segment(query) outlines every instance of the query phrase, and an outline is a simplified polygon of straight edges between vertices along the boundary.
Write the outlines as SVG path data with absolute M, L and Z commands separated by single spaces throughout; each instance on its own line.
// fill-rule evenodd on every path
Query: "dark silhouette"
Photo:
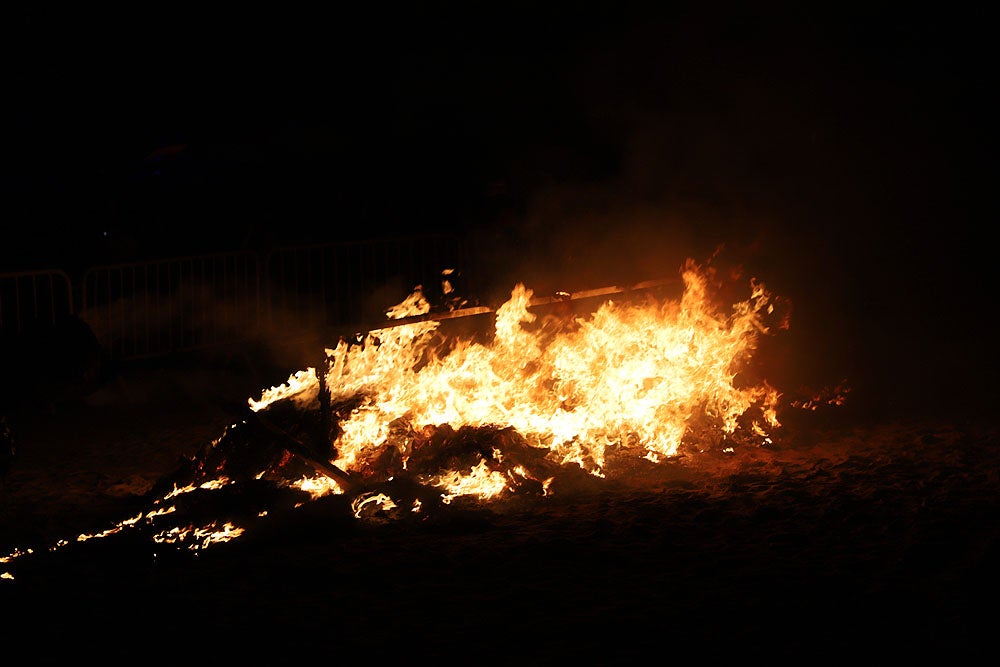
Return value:
M 13 465 L 17 455 L 17 451 L 13 432 L 7 420 L 6 416 L 0 414 L 0 499 L 6 487 L 6 480 L 10 470 Z
M 33 411 L 40 410 L 54 414 L 61 405 L 80 399 L 95 388 L 101 380 L 103 356 L 99 342 L 88 324 L 78 317 L 73 315 L 61 318 L 56 322 L 31 325 L 18 335 L 7 336 L 0 340 L 0 360 L 2 364 L 0 375 L 0 400 L 9 414 L 18 409 Z

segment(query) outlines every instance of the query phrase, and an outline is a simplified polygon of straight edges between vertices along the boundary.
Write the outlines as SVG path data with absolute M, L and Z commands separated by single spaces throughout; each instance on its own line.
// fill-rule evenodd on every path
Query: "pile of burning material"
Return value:
M 389 310 L 383 327 L 342 340 L 326 351 L 318 368 L 303 369 L 249 402 L 249 414 L 153 488 L 145 498 L 151 507 L 105 534 L 142 526 L 156 544 L 173 544 L 196 550 L 240 536 L 268 516 L 332 497 L 357 520 L 378 522 L 433 516 L 450 505 L 489 508 L 636 479 L 652 468 L 741 447 L 767 445 L 780 425 L 777 416 L 779 392 L 754 371 L 753 354 L 761 337 L 786 326 L 785 314 L 763 284 L 751 279 L 747 297 L 724 310 L 717 307 L 720 282 L 713 269 L 689 261 L 681 270 L 682 281 L 661 281 L 538 298 L 524 284 L 515 286 L 508 301 L 495 309 L 479 305 L 434 313 L 420 289 Z M 447 322 L 493 315 L 493 331 L 477 336 L 448 335 Z M 666 293 L 682 284 L 680 297 Z

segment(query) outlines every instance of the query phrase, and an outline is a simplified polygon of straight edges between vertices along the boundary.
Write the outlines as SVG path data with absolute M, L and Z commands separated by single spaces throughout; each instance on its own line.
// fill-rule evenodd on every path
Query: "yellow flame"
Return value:
M 212 544 L 230 541 L 243 534 L 245 530 L 229 522 L 224 523 L 220 528 L 217 522 L 212 522 L 203 527 L 188 526 L 184 527 L 175 527 L 161 532 L 153 537 L 154 542 L 170 544 L 186 544 L 190 550 L 197 550 L 206 548 Z
M 485 460 L 472 468 L 470 472 L 464 474 L 454 471 L 437 476 L 429 481 L 431 485 L 442 488 L 446 491 L 442 496 L 445 503 L 449 503 L 455 496 L 472 495 L 485 499 L 493 498 L 503 492 L 507 487 L 507 479 L 502 473 L 490 470 Z
M 290 484 L 293 487 L 310 494 L 313 500 L 332 494 L 342 494 L 345 492 L 337 482 L 329 477 L 321 476 L 315 477 L 303 477 L 297 481 Z
M 769 332 L 764 320 L 774 310 L 770 295 L 761 282 L 751 280 L 749 297 L 724 312 L 712 303 L 710 284 L 712 272 L 689 260 L 681 272 L 685 288 L 679 300 L 606 301 L 586 318 L 540 318 L 528 309 L 534 293 L 522 284 L 516 284 L 508 301 L 495 311 L 494 336 L 489 343 L 460 340 L 443 345 L 434 320 L 387 327 L 367 334 L 358 345 L 343 341 L 327 352 L 328 366 L 322 377 L 333 401 L 363 399 L 340 424 L 334 464 L 351 472 L 367 461 L 366 454 L 388 442 L 390 425 L 404 419 L 416 433 L 429 426 L 511 426 L 558 464 L 577 464 L 594 475 L 603 476 L 609 449 L 614 447 L 654 461 L 675 456 L 695 417 L 710 419 L 722 433 L 731 434 L 739 427 L 739 419 L 754 407 L 761 413 L 753 432 L 766 438 L 764 426 L 777 427 L 777 391 L 765 382 L 739 387 L 734 380 L 754 349 L 758 335 Z M 255 411 L 289 396 L 302 405 L 316 400 L 320 383 L 314 368 L 290 376 L 288 384 L 266 390 L 258 401 L 249 400 Z M 440 479 L 448 495 L 478 486 L 477 495 L 496 494 L 504 475 L 473 471 Z M 418 292 L 388 313 L 393 319 L 426 312 L 426 303 Z
M 380 493 L 370 493 L 368 494 L 361 494 L 352 501 L 352 510 L 356 518 L 360 518 L 367 508 L 386 511 L 397 508 L 397 506 L 390 496 Z
M 260 400 L 248 399 L 248 404 L 255 413 L 267 405 L 276 401 L 288 398 L 294 401 L 309 400 L 308 392 L 303 396 L 303 390 L 311 389 L 315 390 L 317 381 L 315 368 L 309 367 L 290 375 L 288 381 L 284 384 L 272 387 L 263 392 Z

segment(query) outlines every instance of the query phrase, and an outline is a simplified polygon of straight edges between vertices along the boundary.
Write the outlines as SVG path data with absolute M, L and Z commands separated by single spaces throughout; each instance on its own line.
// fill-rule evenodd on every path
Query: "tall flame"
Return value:
M 287 385 L 266 390 L 259 401 L 249 400 L 255 411 L 291 394 L 297 402 L 316 401 L 321 376 L 334 403 L 354 401 L 349 414 L 343 416 L 335 442 L 335 464 L 346 471 L 355 470 L 390 440 L 402 450 L 404 464 L 410 447 L 422 430 L 444 424 L 454 427 L 511 427 L 558 464 L 576 464 L 595 475 L 603 475 L 609 449 L 615 447 L 655 461 L 675 455 L 694 422 L 708 418 L 723 434 L 731 434 L 752 408 L 760 411 L 752 432 L 765 436 L 764 425 L 778 427 L 775 409 L 779 394 L 765 382 L 739 388 L 734 380 L 756 346 L 757 336 L 769 332 L 764 320 L 773 309 L 771 296 L 761 283 L 751 280 L 749 297 L 724 313 L 713 305 L 710 292 L 711 271 L 689 260 L 681 270 L 685 290 L 679 300 L 606 301 L 587 317 L 540 317 L 528 309 L 534 293 L 522 284 L 515 285 L 509 300 L 497 309 L 491 341 L 447 340 L 435 333 L 440 323 L 432 320 L 387 327 L 367 334 L 359 343 L 342 342 L 327 351 L 328 366 L 324 374 L 311 369 L 290 377 Z M 393 320 L 427 312 L 429 307 L 418 291 L 387 313 Z

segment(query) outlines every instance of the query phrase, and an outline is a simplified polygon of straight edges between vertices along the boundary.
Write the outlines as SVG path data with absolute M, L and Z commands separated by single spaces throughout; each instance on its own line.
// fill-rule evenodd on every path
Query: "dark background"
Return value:
M 475 268 L 505 287 L 520 279 L 541 289 L 591 287 L 620 279 L 674 275 L 685 257 L 704 259 L 719 247 L 795 305 L 787 355 L 778 363 L 788 382 L 848 380 L 878 406 L 993 405 L 996 375 L 988 323 L 994 300 L 991 130 L 995 95 L 988 67 L 989 22 L 981 11 L 955 5 L 946 9 L 764 6 L 700 9 L 683 3 L 621 4 L 590 10 L 568 4 L 431 4 L 403 6 L 219 10 L 177 5 L 131 9 L 15 10 L 4 23 L 3 246 L 0 271 L 54 267 L 74 271 L 99 263 L 227 250 L 444 231 L 461 233 L 492 252 Z

